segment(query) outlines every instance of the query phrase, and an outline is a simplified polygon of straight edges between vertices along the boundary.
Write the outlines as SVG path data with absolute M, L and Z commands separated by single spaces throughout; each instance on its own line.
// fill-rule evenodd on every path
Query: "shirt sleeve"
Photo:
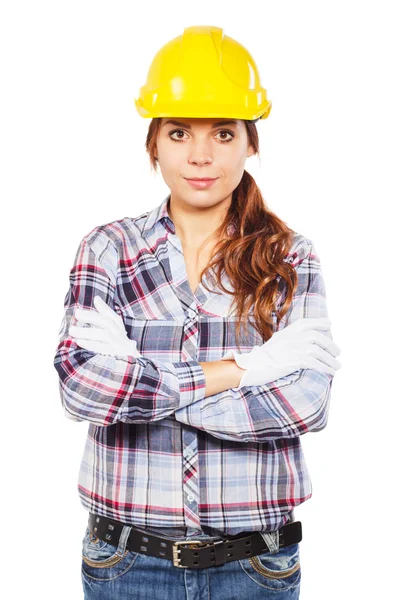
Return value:
M 204 371 L 198 361 L 158 362 L 142 357 L 117 358 L 110 355 L 102 355 L 79 347 L 69 335 L 69 326 L 78 324 L 75 315 L 76 308 L 95 309 L 93 301 L 97 294 L 117 313 L 114 303 L 118 265 L 118 253 L 113 243 L 104 231 L 96 228 L 80 242 L 69 277 L 70 285 L 64 301 L 64 314 L 59 331 L 59 339 L 53 364 L 59 375 L 59 390 L 65 415 L 73 421 L 88 421 L 101 426 L 108 426 L 120 421 L 131 423 L 143 423 L 162 419 L 179 409 L 204 397 L 206 384 Z
M 308 432 L 322 430 L 327 423 L 333 375 L 314 369 L 301 369 L 267 384 L 230 389 L 205 398 L 175 412 L 175 418 L 181 422 L 203 430 L 218 438 L 242 442 L 265 442 L 272 439 L 297 437 Z M 325 288 L 320 261 L 312 241 L 305 239 L 293 263 L 298 275 L 298 285 L 288 311 L 280 322 L 277 330 L 282 329 L 300 318 L 309 317 L 328 317 Z M 323 332 L 332 339 L 331 330 Z

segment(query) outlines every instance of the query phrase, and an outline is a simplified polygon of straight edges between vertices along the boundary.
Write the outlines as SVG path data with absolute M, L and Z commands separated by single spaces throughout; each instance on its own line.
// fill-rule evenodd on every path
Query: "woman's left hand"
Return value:
M 100 296 L 94 296 L 94 305 L 97 310 L 76 308 L 75 316 L 78 320 L 78 326 L 70 326 L 69 330 L 69 334 L 79 346 L 93 352 L 123 358 L 128 356 L 135 357 L 143 356 L 138 352 L 136 341 L 128 338 L 122 318 L 105 303 Z M 96 327 L 78 327 L 84 323 L 88 323 Z

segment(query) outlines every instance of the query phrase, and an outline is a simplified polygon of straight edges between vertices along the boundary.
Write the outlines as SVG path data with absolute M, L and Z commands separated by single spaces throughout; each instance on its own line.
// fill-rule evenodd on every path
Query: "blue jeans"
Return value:
M 301 570 L 300 565 L 299 543 L 282 548 L 277 551 L 276 540 L 273 535 L 264 534 L 264 539 L 272 552 L 265 552 L 257 556 L 228 562 L 219 566 L 199 569 L 181 568 L 175 566 L 171 560 L 131 551 L 125 548 L 131 529 L 130 525 L 125 525 L 120 535 L 118 547 L 96 538 L 87 526 L 82 544 L 82 582 L 85 600 L 258 600 L 262 598 L 274 600 L 298 600 L 300 593 Z M 216 538 L 202 532 L 196 539 L 212 540 Z M 178 539 L 174 536 L 168 536 L 168 539 Z M 191 539 L 187 537 L 179 539 Z

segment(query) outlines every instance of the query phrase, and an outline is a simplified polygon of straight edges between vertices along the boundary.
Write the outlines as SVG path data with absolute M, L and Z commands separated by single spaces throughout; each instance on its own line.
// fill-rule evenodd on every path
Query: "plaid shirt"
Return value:
M 76 421 L 89 421 L 88 432 L 78 478 L 78 491 L 81 502 L 87 510 L 142 528 L 176 528 L 212 529 L 227 535 L 235 535 L 244 531 L 273 531 L 291 520 L 291 510 L 312 496 L 311 481 L 301 447 L 300 436 L 311 431 L 319 431 L 326 427 L 333 376 L 311 369 L 302 369 L 268 384 L 229 389 L 205 398 L 205 374 L 199 362 L 219 360 L 229 349 L 235 349 L 235 315 L 229 311 L 233 297 L 218 290 L 210 292 L 200 283 L 193 295 L 189 285 L 182 247 L 167 209 L 168 195 L 158 207 L 135 218 L 128 217 L 96 227 L 81 240 L 69 277 L 70 285 L 64 301 L 64 311 L 54 363 L 59 376 L 59 389 L 66 416 Z M 141 357 L 124 359 L 99 354 L 80 348 L 69 335 L 69 325 L 78 323 L 73 313 L 77 307 L 95 310 L 93 300 L 97 294 L 123 319 L 129 338 L 136 340 Z M 285 259 L 296 268 L 299 283 L 290 308 L 279 325 L 279 330 L 300 317 L 328 317 L 325 290 L 320 262 L 312 242 L 296 232 L 291 250 Z M 240 340 L 242 353 L 265 342 L 253 325 L 250 313 L 248 334 Z M 277 302 L 283 303 L 285 292 L 281 284 Z M 232 290 L 226 277 L 223 285 Z

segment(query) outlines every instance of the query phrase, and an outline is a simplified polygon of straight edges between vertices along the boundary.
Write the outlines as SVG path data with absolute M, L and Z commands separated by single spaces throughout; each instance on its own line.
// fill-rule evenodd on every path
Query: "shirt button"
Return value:
M 190 309 L 188 312 L 189 317 L 193 318 L 196 314 L 193 310 Z
M 194 496 L 191 494 L 190 493 L 187 497 L 189 502 L 192 502 L 194 500 Z

